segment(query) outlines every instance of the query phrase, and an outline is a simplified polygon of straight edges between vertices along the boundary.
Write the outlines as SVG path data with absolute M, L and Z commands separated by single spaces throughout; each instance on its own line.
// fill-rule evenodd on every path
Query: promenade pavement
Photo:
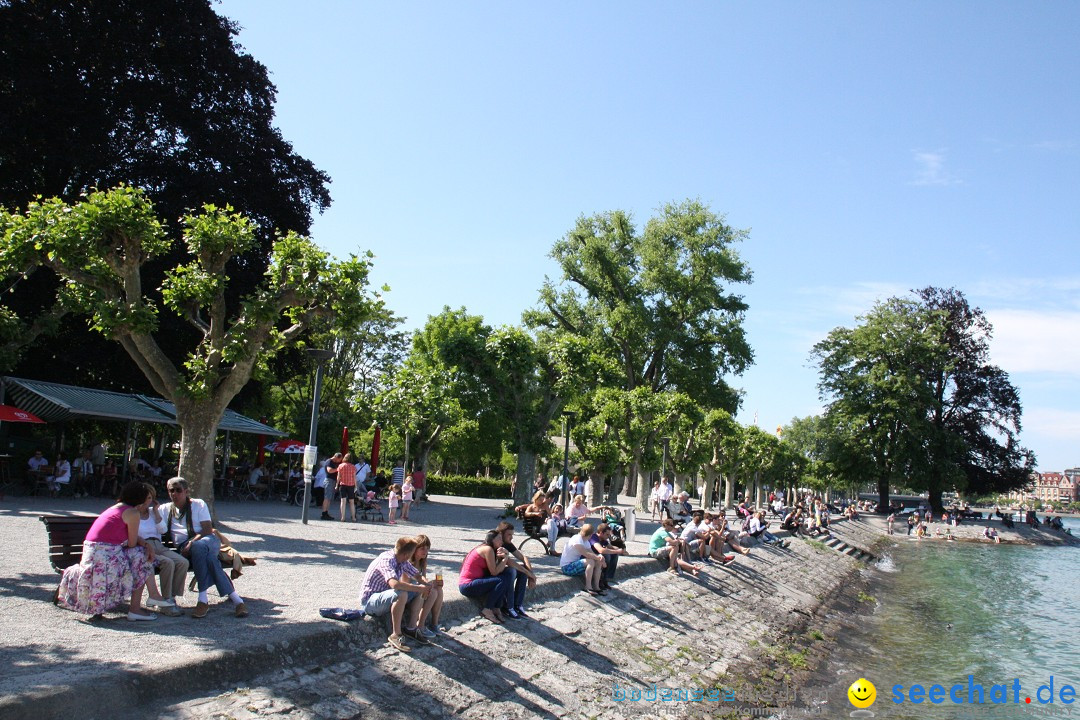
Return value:
M 0 631 L 0 716 L 49 715 L 49 709 L 69 706 L 91 688 L 104 705 L 129 706 L 174 686 L 196 687 L 243 678 L 313 660 L 328 651 L 341 650 L 376 639 L 385 629 L 371 620 L 348 624 L 319 617 L 320 607 L 358 607 L 358 591 L 368 563 L 402 536 L 423 533 L 432 538 L 429 573 L 443 572 L 445 587 L 444 619 L 449 621 L 476 614 L 475 606 L 456 592 L 457 578 L 463 556 L 482 540 L 484 531 L 495 526 L 507 501 L 435 496 L 415 510 L 409 523 L 321 521 L 315 509 L 307 525 L 301 524 L 299 507 L 277 501 L 217 502 L 218 527 L 243 554 L 258 560 L 235 584 L 252 614 L 246 619 L 234 618 L 231 604 L 210 592 L 211 613 L 199 621 L 189 616 L 196 596 L 189 592 L 180 602 L 188 611 L 183 617 L 159 617 L 154 623 L 131 623 L 119 612 L 95 622 L 50 602 L 59 578 L 48 562 L 45 526 L 37 519 L 44 514 L 97 514 L 111 504 L 105 499 L 56 499 L 8 496 L 0 505 L 0 533 L 6 540 L 0 560 L 2 606 Z M 538 569 L 539 586 L 531 595 L 538 600 L 567 594 L 581 588 L 581 578 L 567 578 L 558 571 L 558 558 L 542 556 L 539 544 L 530 542 L 525 549 Z M 639 523 L 638 538 L 629 548 L 634 556 L 620 563 L 620 575 L 627 577 L 659 569 L 647 556 L 645 541 L 656 524 Z

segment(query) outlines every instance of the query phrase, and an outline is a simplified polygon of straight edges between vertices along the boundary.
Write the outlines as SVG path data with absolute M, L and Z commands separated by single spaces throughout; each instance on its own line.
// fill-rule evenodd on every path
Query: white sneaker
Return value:
M 168 607 L 175 607 L 175 601 L 163 598 L 161 599 L 146 598 L 145 605 L 149 607 L 157 607 L 161 608 Z
M 150 613 L 144 614 L 140 613 L 128 612 L 127 615 L 127 619 L 130 621 L 153 621 L 157 619 L 157 615 Z

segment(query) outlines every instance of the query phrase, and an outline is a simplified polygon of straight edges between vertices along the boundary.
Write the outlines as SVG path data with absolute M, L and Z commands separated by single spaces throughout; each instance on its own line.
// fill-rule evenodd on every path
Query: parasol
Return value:
M 373 440 L 370 462 L 371 469 L 370 471 L 372 476 L 376 473 L 378 465 L 381 436 L 381 428 L 376 424 Z
M 33 414 L 10 405 L 0 405 L 0 421 L 8 422 L 45 423 L 45 422 Z

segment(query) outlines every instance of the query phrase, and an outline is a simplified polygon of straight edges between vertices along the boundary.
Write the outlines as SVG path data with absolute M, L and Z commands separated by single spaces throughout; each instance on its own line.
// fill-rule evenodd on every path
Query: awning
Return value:
M 218 429 L 220 431 L 227 431 L 283 437 L 286 433 L 229 409 L 226 410 Z M 159 398 L 143 395 L 136 395 L 137 398 L 159 411 L 175 418 L 175 407 L 172 402 Z
M 177 425 L 174 406 L 171 402 L 155 397 L 72 386 L 43 381 L 4 377 L 2 379 L 8 401 L 48 422 L 87 418 Z M 231 410 L 227 410 L 218 429 L 244 433 L 283 436 L 287 434 Z
M 42 381 L 5 377 L 3 379 L 8 400 L 48 422 L 85 418 L 94 418 L 176 425 L 175 417 L 161 412 L 139 399 L 136 395 L 65 385 Z

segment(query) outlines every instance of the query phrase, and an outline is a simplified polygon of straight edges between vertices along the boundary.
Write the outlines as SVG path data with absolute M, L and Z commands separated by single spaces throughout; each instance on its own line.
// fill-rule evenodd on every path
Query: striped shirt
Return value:
M 393 579 L 400 579 L 403 574 L 418 576 L 419 572 L 409 561 L 398 561 L 393 550 L 388 550 L 381 554 L 370 563 L 363 580 L 360 599 L 361 605 L 366 604 L 370 596 L 390 589 L 389 581 Z

